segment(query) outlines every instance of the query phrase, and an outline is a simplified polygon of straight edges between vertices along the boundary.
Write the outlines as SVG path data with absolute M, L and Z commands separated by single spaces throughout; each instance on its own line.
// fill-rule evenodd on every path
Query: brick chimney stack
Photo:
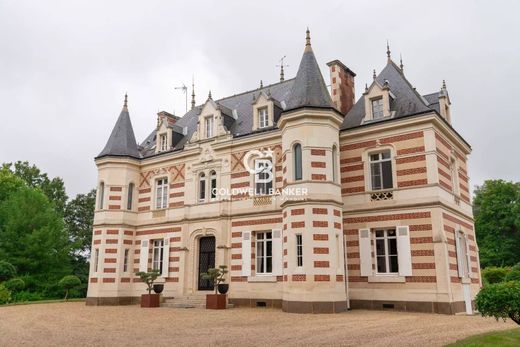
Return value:
M 355 103 L 355 98 L 354 77 L 357 75 L 347 67 L 339 60 L 334 60 L 326 64 L 330 67 L 331 85 L 331 90 L 332 100 L 337 109 L 344 115 L 348 113 Z

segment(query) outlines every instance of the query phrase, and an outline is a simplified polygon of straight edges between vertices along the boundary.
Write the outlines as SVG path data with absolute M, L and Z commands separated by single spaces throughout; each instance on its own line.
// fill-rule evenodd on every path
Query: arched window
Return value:
M 302 180 L 302 152 L 301 145 L 299 144 L 295 144 L 293 148 L 294 156 L 294 179 L 295 181 Z
M 216 199 L 217 191 L 217 176 L 215 171 L 211 171 L 210 174 L 210 199 L 212 200 Z
M 98 195 L 99 193 L 98 200 L 98 207 L 99 209 L 103 209 L 104 207 L 104 191 L 105 185 L 104 187 L 104 182 L 101 182 L 99 186 L 99 188 Z
M 134 183 L 130 183 L 128 187 L 127 200 L 127 210 L 132 210 L 133 208 L 133 199 L 134 187 Z
M 332 149 L 332 174 L 333 182 L 336 183 L 337 183 L 338 179 L 337 166 L 337 159 L 338 161 L 337 154 L 337 149 L 335 145 L 334 145 Z
M 199 176 L 199 202 L 204 202 L 206 199 L 206 177 L 204 173 L 201 173 Z

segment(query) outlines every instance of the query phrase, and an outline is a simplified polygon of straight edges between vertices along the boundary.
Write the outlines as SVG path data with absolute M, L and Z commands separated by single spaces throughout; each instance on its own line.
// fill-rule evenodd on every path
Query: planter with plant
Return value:
M 162 287 L 160 291 L 156 291 L 154 287 L 154 281 L 158 278 L 160 274 L 159 270 L 153 270 L 149 272 L 137 272 L 136 275 L 140 277 L 141 281 L 147 285 L 148 294 L 141 294 L 141 307 L 149 308 L 152 307 L 160 307 L 160 292 L 162 292 Z M 156 293 L 152 294 L 153 289 Z
M 228 273 L 226 265 L 222 265 L 217 268 L 211 268 L 205 273 L 201 274 L 201 279 L 210 281 L 213 285 L 215 291 L 214 294 L 206 294 L 206 309 L 226 309 L 227 303 L 227 298 L 228 284 L 224 283 L 225 281 L 224 276 Z M 218 294 L 219 291 L 222 294 Z

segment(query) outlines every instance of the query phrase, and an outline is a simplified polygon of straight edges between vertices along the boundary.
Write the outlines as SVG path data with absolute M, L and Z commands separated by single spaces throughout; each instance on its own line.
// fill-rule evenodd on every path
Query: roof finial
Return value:
M 209 89 L 208 99 L 212 99 L 211 89 L 210 91 Z
M 126 92 L 125 95 L 125 96 L 123 108 L 126 111 L 128 111 L 128 96 Z
M 280 82 L 283 82 L 284 80 L 284 68 L 282 63 L 281 67 L 280 76 Z
M 374 81 L 376 78 L 376 71 L 374 68 L 373 73 L 373 77 L 372 75 Z
M 260 89 L 263 88 L 263 82 L 264 81 L 260 80 Z
M 196 102 L 195 99 L 194 82 L 194 76 L 192 76 L 192 91 L 191 98 L 192 96 L 191 105 L 191 109 L 194 109 L 195 107 Z
M 306 46 L 311 46 L 310 37 L 310 31 L 308 27 L 307 26 L 306 35 Z
M 368 86 L 369 85 L 365 84 L 365 92 L 368 92 Z
M 387 50 L 386 52 L 388 60 L 389 62 L 391 59 L 391 53 L 389 45 L 389 42 L 387 38 Z
M 445 80 L 443 80 L 442 89 L 445 90 L 447 89 Z

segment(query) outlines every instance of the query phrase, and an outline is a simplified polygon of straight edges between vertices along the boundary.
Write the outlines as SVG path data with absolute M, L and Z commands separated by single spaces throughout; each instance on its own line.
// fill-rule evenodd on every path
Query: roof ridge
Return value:
M 296 78 L 295 76 L 294 78 L 288 79 L 275 83 L 270 84 L 261 88 L 258 88 L 250 90 L 236 94 L 229 96 L 216 100 L 216 102 L 239 96 L 253 92 L 257 91 L 261 91 L 273 86 L 278 85 L 295 80 Z

